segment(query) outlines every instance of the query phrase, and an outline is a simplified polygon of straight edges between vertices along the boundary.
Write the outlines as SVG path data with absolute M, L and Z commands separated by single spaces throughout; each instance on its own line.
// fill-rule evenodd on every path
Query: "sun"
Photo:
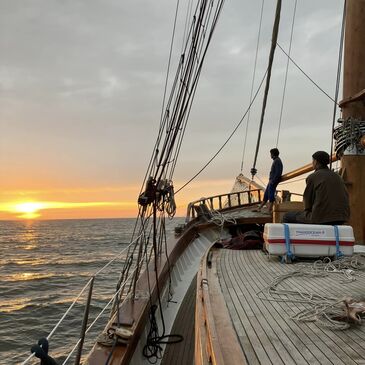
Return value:
M 108 201 L 86 202 L 73 202 L 51 201 L 34 201 L 31 200 L 27 201 L 22 201 L 8 202 L 4 203 L 0 202 L 0 220 L 1 218 L 1 212 L 5 212 L 10 213 L 12 217 L 29 220 L 38 219 L 38 218 L 42 219 L 43 214 L 49 211 L 61 210 L 63 209 L 69 211 L 73 209 L 85 209 L 97 207 L 113 207 L 134 206 L 134 202 L 112 202 Z M 65 217 L 69 218 L 68 213 Z M 77 214 L 81 214 L 79 210 Z
M 23 213 L 17 217 L 20 217 L 18 218 L 30 219 L 34 219 L 40 216 L 41 215 L 37 212 L 41 209 L 44 208 L 44 204 L 39 202 L 23 202 L 25 203 L 20 203 L 15 205 L 14 208 L 14 212 L 19 213 Z

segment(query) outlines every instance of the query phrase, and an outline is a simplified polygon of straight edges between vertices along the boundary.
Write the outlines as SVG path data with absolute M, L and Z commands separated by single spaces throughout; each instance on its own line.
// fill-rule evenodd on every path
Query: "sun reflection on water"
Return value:
M 20 243 L 21 241 L 24 245 L 21 247 L 26 250 L 32 250 L 37 248 L 38 246 L 39 233 L 33 221 L 25 221 L 24 229 L 20 234 L 18 238 Z
M 17 299 L 1 300 L 0 301 L 0 312 L 7 313 L 23 309 L 24 308 L 31 303 L 31 299 L 29 298 L 15 298 Z
M 55 276 L 55 273 L 48 273 L 28 272 L 25 272 L 21 273 L 16 273 L 8 275 L 0 276 L 1 281 L 26 281 L 43 279 L 48 278 Z

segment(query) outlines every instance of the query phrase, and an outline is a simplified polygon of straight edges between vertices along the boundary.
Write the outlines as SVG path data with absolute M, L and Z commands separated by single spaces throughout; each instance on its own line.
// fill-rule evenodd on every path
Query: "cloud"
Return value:
M 4 50 L 0 63 L 1 108 L 0 185 L 2 192 L 12 190 L 37 191 L 58 189 L 71 192 L 68 187 L 84 186 L 100 199 L 111 192 L 93 191 L 91 185 L 130 186 L 142 181 L 155 140 L 159 123 L 175 8 L 175 2 L 165 0 L 157 1 L 108 0 L 102 1 L 45 1 L 29 0 L 25 2 L 7 1 L 0 2 L 0 22 L 1 26 L 0 49 Z M 233 0 L 225 4 L 203 68 L 181 152 L 176 179 L 185 182 L 204 165 L 223 143 L 248 107 L 261 2 Z M 308 162 L 313 150 L 328 149 L 333 105 L 300 72 L 290 65 L 279 147 L 286 171 Z M 308 1 L 298 2 L 292 56 L 327 92 L 334 91 L 342 4 L 339 0 Z M 267 151 L 275 143 L 284 77 L 286 58 L 277 50 L 258 162 L 259 173 L 264 177 L 271 166 Z M 233 178 L 238 174 L 242 156 L 245 122 L 219 156 L 199 178 L 212 181 Z M 275 2 L 265 2 L 255 89 L 267 66 Z M 262 92 L 252 108 L 244 168 L 244 173 L 249 174 L 256 144 L 262 97 Z M 169 86 L 172 81 L 183 39 L 186 4 L 181 5 L 176 31 Z M 284 48 L 288 46 L 293 7 L 293 3 L 283 3 L 279 39 Z M 48 184 L 50 189 L 38 189 Z

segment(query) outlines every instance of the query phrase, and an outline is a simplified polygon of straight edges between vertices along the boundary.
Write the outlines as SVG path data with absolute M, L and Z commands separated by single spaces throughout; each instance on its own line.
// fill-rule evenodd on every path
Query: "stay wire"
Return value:
M 163 131 L 168 120 L 168 108 L 167 106 L 165 114 L 164 111 L 165 96 L 166 90 L 165 89 L 163 99 L 163 105 L 161 115 L 160 125 L 157 138 L 152 153 L 143 181 L 141 186 L 140 193 L 141 194 L 143 190 L 148 177 L 152 175 L 151 171 L 153 170 L 153 161 L 155 160 L 158 153 L 158 147 L 160 143 L 162 136 Z M 178 76 L 181 66 L 181 58 L 180 60 L 174 82 L 172 86 L 172 91 L 169 100 L 169 102 L 173 94 L 177 84 Z M 166 77 L 165 88 L 166 89 L 167 86 L 170 63 L 171 54 L 170 52 L 168 64 L 168 69 Z M 174 24 L 174 33 L 175 29 L 176 18 Z M 172 45 L 171 43 L 170 51 L 171 53 Z M 174 37 L 173 37 L 171 42 L 173 42 Z
M 333 98 L 310 77 L 288 54 L 280 45 L 277 41 L 277 45 L 279 48 L 289 59 L 303 74 L 306 78 L 314 84 L 322 93 L 328 97 L 331 101 L 336 102 Z
M 158 146 L 159 146 L 162 137 L 162 133 L 165 127 L 168 120 L 168 115 L 167 111 L 170 109 L 169 106 L 173 100 L 176 88 L 177 82 L 180 73 L 184 62 L 184 54 L 181 54 L 180 61 L 176 73 L 175 80 L 173 84 L 169 99 L 168 106 L 164 115 L 164 120 L 162 126 L 160 126 L 157 139 L 150 159 L 144 179 L 141 186 L 140 194 L 142 193 L 145 184 L 147 180 L 147 177 L 153 175 L 154 166 L 153 162 L 156 158 L 159 152 Z M 188 36 L 186 40 L 184 51 L 185 53 L 189 42 L 189 38 L 192 31 L 194 22 L 190 28 Z M 199 8 L 199 2 L 198 2 L 195 9 L 195 12 L 194 19 Z
M 292 45 L 293 33 L 295 21 L 296 12 L 297 4 L 297 0 L 295 0 L 291 29 L 290 39 L 289 46 L 287 61 L 286 66 L 285 76 L 283 90 L 281 105 L 280 112 L 278 129 L 276 143 L 276 149 L 278 146 L 280 133 L 282 120 L 283 109 L 286 91 L 289 63 L 289 59 L 291 52 Z
M 205 45 L 203 54 L 199 63 L 197 71 L 193 79 L 192 84 L 192 90 L 197 87 L 197 84 L 200 76 L 203 63 L 205 59 L 209 45 L 211 41 L 213 33 L 215 28 L 222 8 L 224 1 L 224 0 L 219 1 L 221 2 L 217 6 L 213 21 L 212 22 L 211 29 L 209 34 L 208 39 Z M 187 100 L 182 111 L 182 115 L 186 115 L 185 114 L 189 106 L 193 93 L 190 93 L 187 98 Z M 166 155 L 166 156 L 165 160 L 163 164 L 167 163 L 167 158 L 171 153 L 171 148 Z M 177 133 L 175 133 L 171 142 L 172 147 L 174 143 L 177 135 Z
M 170 69 L 172 52 L 174 43 L 175 34 L 177 18 L 180 0 L 177 0 L 175 14 L 173 26 L 172 36 L 171 40 L 169 53 L 167 70 L 166 75 L 164 90 L 162 106 L 161 111 L 160 124 L 161 128 L 164 111 L 165 99 L 167 90 L 167 86 L 169 77 L 169 73 Z
M 188 22 L 191 16 L 192 9 L 193 5 L 193 0 L 189 0 L 186 14 L 184 28 L 183 36 L 182 45 L 181 53 L 183 53 L 187 30 L 188 28 Z
M 181 148 L 183 139 L 186 131 L 187 123 L 189 119 L 190 114 L 193 103 L 191 101 L 188 108 L 188 109 L 185 115 L 184 116 L 184 120 L 182 124 L 181 131 L 177 144 L 177 148 L 176 148 L 174 157 L 173 162 L 170 173 L 170 180 L 171 180 L 175 170 L 178 158 Z M 192 91 L 192 100 L 194 99 L 197 88 L 195 87 Z M 197 55 L 197 59 L 200 59 L 203 48 L 204 47 L 200 47 L 200 51 L 198 57 Z M 203 39 L 205 39 L 206 33 L 206 29 L 203 33 Z M 209 23 L 210 15 L 209 13 L 209 16 L 207 20 L 207 23 Z M 196 66 L 196 69 L 200 68 L 199 67 L 199 62 Z M 210 8 L 210 14 L 212 9 L 213 8 Z
M 251 85 L 250 96 L 249 100 L 251 104 L 253 92 L 256 74 L 257 64 L 259 45 L 260 38 L 262 26 L 264 3 L 265 0 L 262 0 L 260 18 L 258 32 L 256 48 L 255 54 L 254 65 L 252 80 Z M 249 122 L 250 124 L 250 118 L 251 110 L 250 108 L 248 112 L 247 119 L 245 133 L 244 144 L 241 163 L 241 174 L 243 170 L 243 168 L 244 162 L 246 149 L 248 132 Z
M 194 81 L 194 87 L 192 93 L 191 92 L 192 98 L 194 98 L 196 90 L 197 81 L 200 75 L 201 70 L 204 58 L 205 58 L 206 52 L 215 27 L 217 21 L 219 16 L 220 9 L 218 10 L 217 8 L 214 18 L 214 26 L 213 26 L 209 36 L 208 44 L 206 46 L 204 53 L 202 57 L 201 62 L 199 65 L 198 70 L 195 77 L 196 81 Z M 189 106 L 188 115 L 189 115 L 191 110 L 192 104 L 191 102 Z M 180 152 L 181 144 L 181 142 L 178 147 L 178 153 Z M 185 132 L 186 125 L 185 123 L 184 128 L 182 133 L 184 134 Z M 176 160 L 173 167 L 174 170 L 176 166 Z M 223 5 L 223 1 L 221 4 Z
M 338 59 L 337 74 L 335 93 L 334 107 L 333 112 L 333 116 L 331 133 L 331 137 L 330 156 L 334 155 L 333 154 L 334 143 L 333 134 L 334 131 L 336 118 L 338 102 L 338 98 L 340 82 L 342 63 L 343 53 L 344 37 L 346 17 L 346 0 L 344 1 L 343 14 L 341 28 L 339 51 Z M 332 159 L 330 159 L 330 169 L 332 169 Z
M 265 88 L 263 101 L 260 121 L 255 153 L 254 157 L 253 166 L 251 170 L 252 180 L 257 171 L 256 166 L 260 145 L 265 113 L 270 83 L 272 66 L 274 58 L 275 51 L 279 29 L 281 6 L 282 1 L 278 0 L 277 3 L 273 28 L 273 32 L 271 46 L 269 56 L 269 61 Z
M 200 170 L 183 185 L 174 193 L 176 194 L 182 190 L 188 185 L 205 170 L 205 168 L 209 166 L 209 165 L 217 156 L 223 149 L 227 144 L 233 136 L 239 127 L 242 123 L 248 112 L 252 106 L 257 96 L 266 77 L 267 71 L 267 69 L 258 87 L 252 100 L 247 109 L 238 123 L 235 127 L 234 129 L 227 139 L 214 155 L 208 161 Z
M 174 121 L 174 128 L 172 128 L 172 125 L 164 142 L 157 167 L 156 176 L 159 174 L 160 167 L 163 170 L 167 162 L 170 158 L 170 153 L 173 145 L 176 138 L 176 129 L 178 128 L 175 124 L 181 122 L 181 114 L 184 107 L 184 103 L 186 99 L 187 91 L 191 81 L 192 73 L 192 69 L 194 57 L 195 49 L 200 37 L 201 33 L 201 28 L 202 20 L 204 17 L 206 6 L 206 2 L 203 1 L 195 27 L 192 37 L 193 42 L 191 44 L 185 68 L 184 77 L 182 83 L 180 83 L 180 89 L 183 84 L 185 87 L 185 91 L 178 94 L 178 98 L 175 104 L 172 116 L 172 120 Z M 155 180 L 159 181 L 159 178 Z

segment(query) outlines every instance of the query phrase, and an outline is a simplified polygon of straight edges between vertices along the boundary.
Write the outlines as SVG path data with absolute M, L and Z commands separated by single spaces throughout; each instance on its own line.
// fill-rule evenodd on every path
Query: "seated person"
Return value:
M 308 176 L 306 180 L 306 186 L 303 197 L 305 210 L 301 212 L 294 211 L 286 213 L 283 218 L 283 223 L 296 223 L 317 224 L 340 225 L 345 223 L 349 218 L 350 213 L 348 193 L 341 177 L 327 167 L 330 160 L 329 154 L 323 151 L 317 151 L 312 156 L 313 160 L 312 162 L 315 172 Z

